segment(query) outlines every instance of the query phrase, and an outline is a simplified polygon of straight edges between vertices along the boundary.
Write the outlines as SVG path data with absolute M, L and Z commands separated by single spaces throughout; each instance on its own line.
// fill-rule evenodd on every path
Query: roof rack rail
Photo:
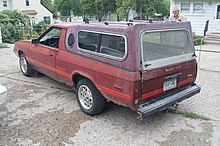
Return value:
M 133 23 L 129 22 L 126 24 L 129 26 L 133 25 Z
M 105 20 L 104 25 L 108 25 L 112 24 L 119 25 L 125 25 L 129 26 L 133 25 L 133 22 L 129 21 L 130 22 L 109 22 L 106 21 Z M 93 24 L 102 24 L 104 23 L 90 23 Z
M 96 22 L 91 21 L 87 20 L 85 20 L 84 23 L 94 25 L 99 25 L 97 24 L 103 25 L 107 25 L 105 26 L 111 25 L 124 26 L 122 25 L 127 26 L 131 26 L 137 24 L 150 24 L 157 23 L 155 24 L 162 23 L 166 23 L 168 22 L 160 21 L 144 20 L 136 20 L 122 21 L 120 22 L 112 21 Z
M 83 21 L 87 24 L 89 24 L 89 21 L 90 20 L 86 19 Z
M 151 19 L 147 19 L 149 20 L 129 20 L 129 22 L 143 23 L 153 23 L 155 22 Z

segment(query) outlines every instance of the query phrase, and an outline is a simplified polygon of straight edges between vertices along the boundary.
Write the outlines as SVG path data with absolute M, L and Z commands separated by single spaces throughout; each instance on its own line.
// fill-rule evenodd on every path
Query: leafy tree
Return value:
M 134 9 L 136 8 L 136 4 L 135 0 L 114 0 L 116 1 L 117 11 L 118 20 L 121 20 L 125 18 L 127 19 L 128 15 L 130 9 Z
M 142 19 L 146 16 L 147 20 L 150 17 L 154 17 L 155 13 L 162 14 L 162 16 L 167 16 L 169 15 L 169 11 L 170 1 L 168 0 L 141 0 L 137 2 L 137 7 L 135 8 L 139 9 L 140 20 L 141 19 Z
M 69 16 L 71 22 L 71 15 L 80 16 L 82 15 L 82 9 L 80 4 L 80 0 L 57 0 L 55 1 L 54 2 L 56 6 L 55 6 L 59 12 L 60 12 L 62 16 Z
M 154 16 L 154 13 L 162 14 L 162 16 L 169 16 L 170 6 L 170 1 L 168 0 L 161 0 L 163 1 L 159 0 L 153 0 L 155 1 L 151 1 L 150 4 L 154 9 L 153 14 L 149 12 L 151 11 L 147 11 L 147 14 L 150 16 Z
M 117 8 L 116 5 L 116 0 L 105 0 L 103 6 L 104 4 L 104 14 L 109 13 L 115 13 Z
M 13 43 L 18 40 L 22 39 L 24 33 L 24 29 L 28 27 L 28 25 L 29 17 L 25 14 L 17 10 L 5 10 L 0 12 L 0 25 L 2 33 L 3 42 Z
M 53 2 L 51 1 L 53 0 L 43 0 L 41 1 L 43 5 L 47 7 L 53 14 L 53 18 L 57 18 L 58 17 L 57 14 L 57 10 Z
M 52 0 L 41 0 L 42 4 L 45 5 L 51 12 L 54 8 L 54 4 L 53 6 Z
M 114 0 L 80 0 L 80 3 L 82 7 L 82 10 L 85 18 L 85 15 L 92 16 L 96 16 L 96 18 L 100 21 L 101 21 L 103 16 L 109 13 L 114 13 L 116 10 L 116 1 Z
M 169 16 L 170 14 L 170 0 L 163 0 L 164 4 L 163 2 L 163 9 L 164 7 L 163 12 L 163 16 Z
M 80 0 L 80 4 L 82 5 L 83 17 L 85 20 L 85 15 L 91 16 L 96 15 L 96 8 L 97 10 L 95 0 Z
M 128 17 L 128 14 L 131 9 L 136 11 L 139 15 L 141 20 L 142 19 L 150 17 L 154 17 L 155 12 L 156 13 L 160 13 L 164 16 L 168 16 L 169 14 L 169 9 L 170 1 L 168 0 L 54 0 L 54 8 L 55 10 L 60 12 L 62 17 L 62 18 L 69 17 L 72 15 L 79 16 L 83 16 L 84 20 L 86 15 L 87 16 L 96 16 L 96 17 L 100 22 L 104 16 L 108 14 L 116 13 L 118 17 L 118 21 Z M 44 0 L 42 1 L 47 1 L 48 3 L 52 0 Z

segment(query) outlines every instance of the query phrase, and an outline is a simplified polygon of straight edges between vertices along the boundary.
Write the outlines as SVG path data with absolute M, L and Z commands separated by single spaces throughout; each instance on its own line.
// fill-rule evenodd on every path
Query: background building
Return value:
M 220 0 L 171 0 L 170 13 L 171 16 L 172 14 L 172 9 L 174 5 L 178 5 L 180 9 L 182 14 L 184 14 L 187 18 L 187 20 L 191 22 L 192 26 L 192 31 L 196 33 L 198 35 L 203 35 L 206 21 L 209 20 L 209 31 L 207 32 L 214 33 L 220 33 Z
M 41 21 L 43 21 L 48 24 L 54 23 L 53 22 L 53 15 L 50 10 L 45 7 L 41 2 L 41 0 L 0 0 L 0 11 L 5 10 L 12 10 L 16 9 L 20 10 L 30 16 L 30 24 L 35 24 Z

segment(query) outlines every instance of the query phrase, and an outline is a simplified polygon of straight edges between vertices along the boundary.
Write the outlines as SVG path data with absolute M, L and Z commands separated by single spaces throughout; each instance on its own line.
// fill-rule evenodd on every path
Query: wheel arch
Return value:
M 85 79 L 89 80 L 94 86 L 98 89 L 96 86 L 96 83 L 93 77 L 87 74 L 80 72 L 75 72 L 72 76 L 73 87 L 74 85 L 76 87 L 77 84 L 80 80 Z
M 24 52 L 20 50 L 18 52 L 18 56 L 21 56 L 19 55 L 24 54 Z

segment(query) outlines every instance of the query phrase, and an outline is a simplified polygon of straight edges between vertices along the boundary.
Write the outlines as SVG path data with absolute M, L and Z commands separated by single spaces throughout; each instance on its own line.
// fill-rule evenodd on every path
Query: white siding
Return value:
M 200 14 L 193 14 L 192 12 L 189 14 L 184 14 L 187 18 L 187 20 L 191 22 L 192 27 L 192 31 L 196 33 L 198 35 L 203 35 L 206 21 L 209 20 L 209 32 L 212 32 L 214 16 L 215 16 L 216 4 L 216 2 L 212 1 L 210 6 L 209 2 L 206 0 L 171 0 L 171 5 L 175 4 L 179 6 L 183 2 L 190 2 L 191 4 L 191 11 L 193 7 L 193 3 L 200 2 L 204 3 L 204 13 Z M 170 12 L 172 13 L 172 6 Z

